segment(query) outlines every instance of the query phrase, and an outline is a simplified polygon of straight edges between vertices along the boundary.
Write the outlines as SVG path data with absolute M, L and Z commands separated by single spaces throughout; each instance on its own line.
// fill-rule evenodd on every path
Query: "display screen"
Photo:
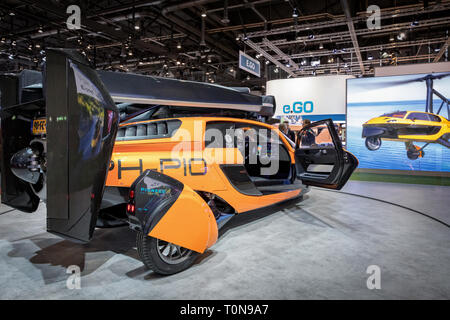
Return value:
M 400 170 L 411 170 L 445 172 L 450 172 L 450 129 L 448 100 L 450 96 L 450 73 L 435 73 L 431 74 L 423 74 L 383 77 L 347 79 L 347 147 L 360 161 L 359 168 Z

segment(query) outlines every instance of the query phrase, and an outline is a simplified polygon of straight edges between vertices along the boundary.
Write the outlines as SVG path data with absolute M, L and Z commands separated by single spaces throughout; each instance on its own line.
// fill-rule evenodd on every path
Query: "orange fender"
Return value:
M 202 253 L 216 242 L 218 237 L 218 227 L 213 213 L 208 205 L 199 194 L 186 185 L 175 179 L 164 174 L 150 170 L 146 170 L 133 184 L 131 188 L 134 190 L 136 211 L 134 215 L 140 222 L 143 231 L 150 236 L 197 252 Z

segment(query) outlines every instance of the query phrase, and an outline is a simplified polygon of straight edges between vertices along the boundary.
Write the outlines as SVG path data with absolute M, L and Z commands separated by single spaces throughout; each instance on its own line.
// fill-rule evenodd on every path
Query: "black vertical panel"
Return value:
M 47 166 L 48 170 L 47 183 L 47 217 L 53 219 L 69 219 L 68 200 L 67 198 L 68 194 L 68 123 L 67 121 L 56 121 L 62 118 L 67 117 L 68 111 L 67 95 L 68 91 L 68 83 L 67 78 L 68 68 L 68 64 L 66 56 L 49 50 L 46 59 L 46 95 L 47 129 Z
M 48 152 L 47 209 L 47 227 L 48 231 L 76 240 L 89 241 L 92 236 L 101 202 L 109 163 L 118 127 L 118 111 L 114 103 L 98 77 L 96 72 L 88 67 L 83 57 L 73 51 L 57 50 L 49 52 L 47 59 L 46 79 Z
M 1 128 L 0 158 L 1 168 L 1 201 L 6 204 L 21 211 L 32 212 L 36 210 L 39 204 L 39 198 L 33 193 L 29 184 L 21 180 L 14 175 L 10 168 L 9 162 L 12 156 L 18 151 L 28 146 L 31 139 L 30 125 L 27 121 L 20 120 L 14 117 L 15 111 L 7 111 L 8 107 L 15 106 L 19 103 L 19 95 L 20 91 L 19 84 L 19 78 L 14 75 L 0 75 L 0 103 L 2 111 Z

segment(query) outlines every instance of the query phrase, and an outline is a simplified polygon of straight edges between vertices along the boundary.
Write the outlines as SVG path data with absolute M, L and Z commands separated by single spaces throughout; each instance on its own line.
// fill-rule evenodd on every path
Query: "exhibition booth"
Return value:
M 358 78 L 344 75 L 334 75 L 273 80 L 267 82 L 267 93 L 275 96 L 277 107 L 275 115 L 281 122 L 288 121 L 292 130 L 299 132 L 305 119 L 316 121 L 329 118 L 338 124 L 341 139 L 346 148 L 358 158 L 360 163 L 343 191 L 383 200 L 425 213 L 448 224 L 450 219 L 447 215 L 442 213 L 442 206 L 449 206 L 448 189 L 450 182 L 450 126 L 449 117 L 450 73 L 446 72 Z M 380 183 L 363 183 L 361 181 L 371 181 Z
M 50 298 L 108 298 L 109 292 L 117 291 L 113 298 L 179 299 L 188 294 L 201 299 L 228 297 L 237 298 L 376 298 L 378 293 L 367 289 L 365 276 L 369 267 L 379 265 L 393 274 L 392 286 L 383 297 L 409 297 L 411 291 L 403 286 L 404 272 L 423 275 L 414 284 L 418 289 L 431 282 L 445 292 L 447 284 L 440 282 L 449 273 L 440 260 L 448 254 L 446 242 L 450 218 L 444 208 L 449 207 L 449 90 L 450 73 L 441 73 L 367 78 L 339 75 L 272 80 L 267 82 L 267 96 L 251 95 L 247 89 L 91 69 L 81 55 L 68 50 L 53 50 L 48 53 L 45 78 L 40 73 L 28 72 L 2 76 L 3 95 L 2 139 L 2 190 L 0 251 L 9 267 L 5 269 L 4 286 L 13 288 L 17 276 L 21 287 L 17 292 L 9 290 L 6 297 L 36 298 L 42 287 Z M 79 294 L 63 290 L 68 269 L 78 270 L 87 285 Z M 403 260 L 398 264 L 399 251 L 411 260 L 419 251 L 425 262 L 406 267 Z M 296 133 L 292 139 L 269 124 L 275 122 L 288 126 Z M 419 293 L 420 297 L 437 296 L 432 288 Z M 342 276 L 335 282 L 327 280 L 333 270 Z M 199 278 L 215 285 L 198 288 Z M 173 290 L 173 283 L 184 289 Z

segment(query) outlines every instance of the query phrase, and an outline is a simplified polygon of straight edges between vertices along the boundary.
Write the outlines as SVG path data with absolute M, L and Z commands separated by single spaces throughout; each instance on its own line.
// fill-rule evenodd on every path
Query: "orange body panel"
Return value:
M 184 184 L 184 188 L 177 200 L 168 211 L 161 219 L 149 234 L 149 236 L 153 237 L 202 253 L 216 242 L 218 237 L 218 230 L 215 218 L 211 210 L 204 200 L 194 191 L 188 186 Z
M 107 176 L 106 186 L 129 187 L 140 174 L 139 169 L 129 170 L 122 170 L 120 180 L 118 175 L 119 159 L 123 168 L 139 168 L 141 160 L 143 170 L 148 169 L 157 170 L 182 182 L 193 190 L 214 193 L 226 201 L 239 213 L 260 208 L 298 196 L 302 189 L 259 196 L 252 196 L 241 193 L 232 186 L 221 169 L 219 164 L 243 164 L 243 158 L 238 149 L 219 149 L 205 148 L 204 139 L 205 126 L 208 121 L 225 121 L 245 123 L 268 128 L 278 132 L 280 139 L 287 149 L 291 159 L 291 163 L 295 163 L 294 150 L 277 128 L 273 126 L 259 122 L 245 119 L 210 117 L 194 117 L 190 118 L 180 118 L 182 124 L 172 137 L 168 138 L 124 141 L 116 141 L 111 159 L 114 165 Z M 207 174 L 201 175 L 194 175 L 205 170 Z M 204 159 L 206 163 L 194 159 Z M 165 159 L 162 164 L 161 159 Z
M 130 187 L 143 170 L 150 169 L 160 172 L 184 183 L 184 188 L 180 196 L 151 231 L 150 236 L 199 252 L 203 252 L 217 241 L 218 229 L 214 215 L 208 205 L 199 195 L 196 191 L 202 191 L 215 194 L 227 202 L 238 213 L 257 209 L 299 196 L 302 190 L 298 189 L 272 194 L 255 196 L 243 194 L 232 185 L 220 167 L 223 164 L 244 164 L 243 156 L 237 148 L 205 148 L 205 130 L 207 121 L 220 121 L 241 122 L 264 127 L 275 130 L 288 151 L 291 163 L 295 164 L 294 150 L 281 133 L 273 126 L 254 121 L 231 118 L 181 118 L 181 125 L 172 137 L 168 138 L 116 141 L 111 159 L 111 164 L 107 179 L 106 186 L 115 187 Z

